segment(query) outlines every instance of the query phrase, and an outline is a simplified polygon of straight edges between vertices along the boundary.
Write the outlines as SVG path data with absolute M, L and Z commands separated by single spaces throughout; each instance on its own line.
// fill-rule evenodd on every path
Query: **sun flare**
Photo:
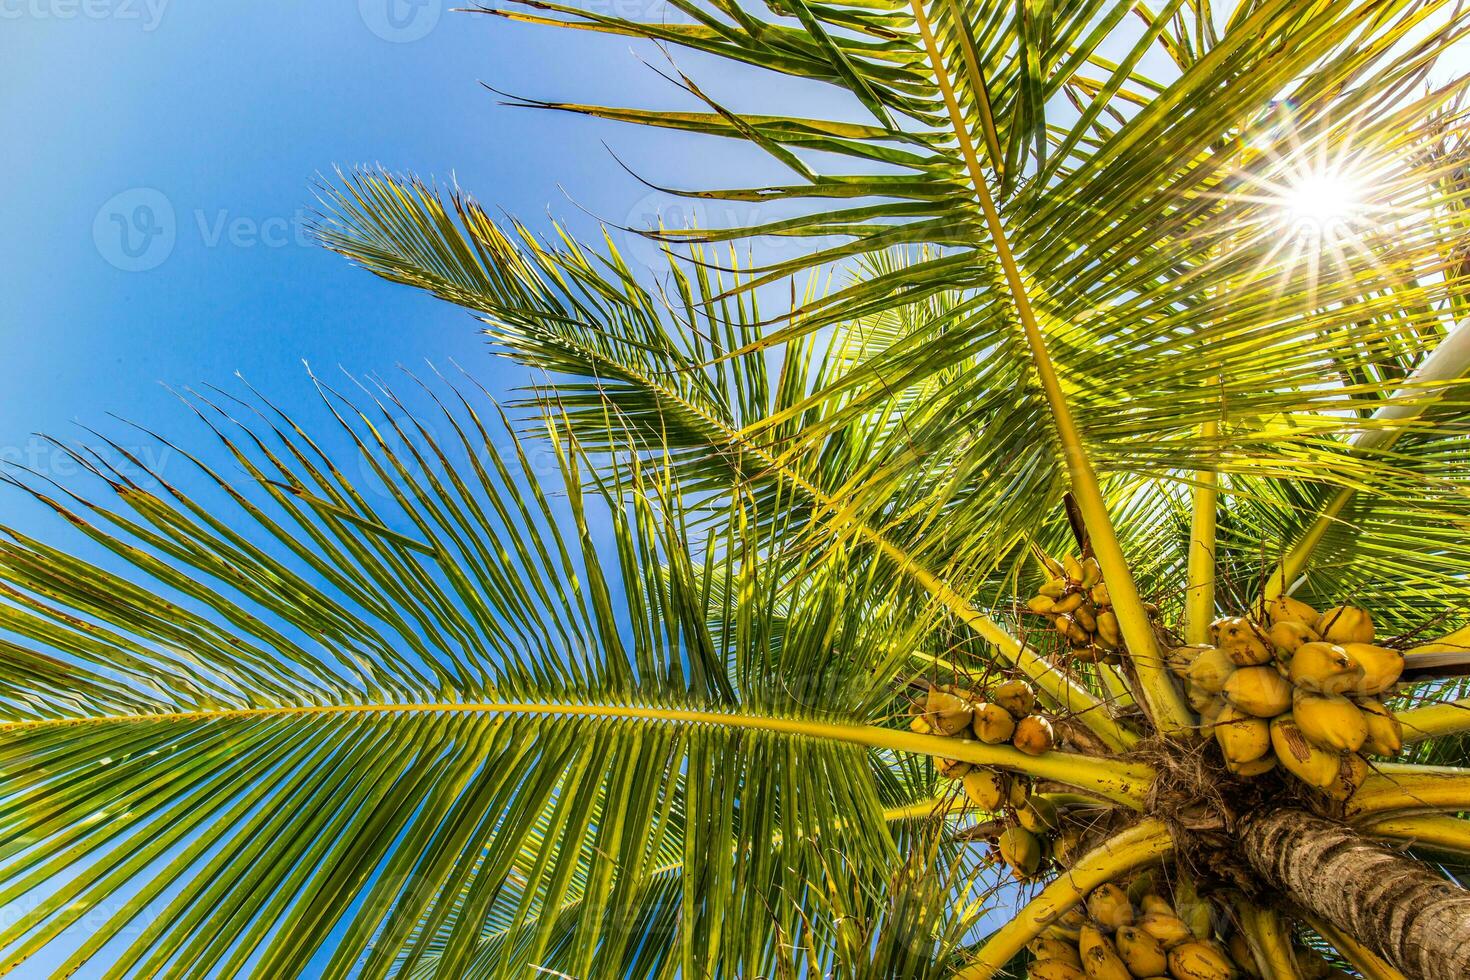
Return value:
M 1423 215 L 1402 153 L 1393 152 L 1357 129 L 1355 121 L 1343 122 L 1336 140 L 1297 122 L 1293 105 L 1283 104 L 1244 135 L 1242 165 L 1233 173 L 1232 187 L 1214 195 L 1225 204 L 1214 234 L 1225 228 L 1231 252 L 1254 251 L 1257 255 L 1247 279 L 1275 279 L 1277 295 L 1299 295 L 1309 306 L 1332 301 L 1332 284 L 1364 275 L 1391 277 L 1381 255 L 1386 243 L 1395 236 L 1414 236 L 1414 221 Z
M 1306 173 L 1283 189 L 1279 203 L 1284 222 L 1290 230 L 1298 234 L 1312 237 L 1333 236 L 1350 232 L 1354 219 L 1362 212 L 1363 204 L 1361 192 L 1353 180 L 1344 175 L 1332 173 Z

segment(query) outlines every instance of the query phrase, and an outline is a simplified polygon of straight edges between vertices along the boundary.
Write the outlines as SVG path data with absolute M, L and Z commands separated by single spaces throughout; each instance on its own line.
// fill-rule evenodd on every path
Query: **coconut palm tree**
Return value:
M 4 966 L 112 975 L 985 977 L 1019 969 L 1065 977 L 1078 941 L 1089 977 L 1125 976 L 1153 957 L 1176 977 L 1311 975 L 1330 960 L 1372 977 L 1470 974 L 1470 900 L 1456 882 L 1470 856 L 1465 649 L 1467 373 L 1463 79 L 1432 86 L 1435 63 L 1470 27 L 1452 3 L 1379 0 L 1121 3 L 701 3 L 679 0 L 646 21 L 526 0 L 497 17 L 653 40 L 846 91 L 853 111 L 839 120 L 733 112 L 674 66 L 668 75 L 701 112 L 516 101 L 747 142 L 796 173 L 789 184 L 669 192 L 782 215 L 718 228 L 651 228 L 668 264 L 648 276 L 602 245 L 498 224 L 464 192 L 368 171 L 331 191 L 322 240 L 367 269 L 475 312 L 497 351 L 538 371 L 538 385 L 505 411 L 465 373 L 387 384 L 321 381 L 317 423 L 248 391 L 186 394 L 209 451 L 152 432 L 56 447 L 87 479 L 9 475 L 67 527 L 68 544 L 9 527 L 0 543 L 4 662 L 0 872 Z M 1371 742 L 1309 719 L 1378 700 L 1406 747 Z M 1290 692 L 1290 712 L 1256 711 L 1247 675 Z M 1358 685 L 1329 690 L 1302 642 Z M 1270 732 L 1268 753 L 1244 758 L 1235 731 Z M 1393 676 L 1371 688 L 1371 657 L 1398 658 Z M 167 468 L 135 448 L 140 437 L 169 449 Z M 772 237 L 809 247 L 761 259 Z

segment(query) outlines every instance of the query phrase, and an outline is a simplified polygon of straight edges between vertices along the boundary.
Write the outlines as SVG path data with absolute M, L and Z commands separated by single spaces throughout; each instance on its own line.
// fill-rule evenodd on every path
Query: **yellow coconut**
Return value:
M 1041 842 L 1035 835 L 1019 826 L 1012 826 L 1002 832 L 998 840 L 998 847 L 1002 858 L 1010 868 L 1013 876 L 1018 880 L 1024 880 L 1034 876 L 1039 867 L 1042 855 Z
M 1363 749 L 1370 754 L 1384 756 L 1393 756 L 1401 750 L 1403 745 L 1402 725 L 1388 708 L 1379 700 L 1370 698 L 1359 702 L 1357 706 L 1363 714 L 1367 733 Z
M 1046 834 L 1056 831 L 1060 825 L 1060 819 L 1057 807 L 1051 800 L 1041 795 L 1032 795 L 1022 807 L 1017 808 L 1016 817 L 1021 826 L 1037 834 Z
M 1371 770 L 1364 758 L 1356 753 L 1345 753 L 1340 757 L 1338 775 L 1328 786 L 1324 787 L 1326 794 L 1335 800 L 1344 801 L 1350 798 L 1357 790 Z
M 1186 679 L 1197 688 L 1212 693 L 1220 693 L 1228 680 L 1238 667 L 1227 652 L 1217 647 L 1208 647 L 1203 649 L 1194 657 L 1187 670 Z
M 1239 667 L 1264 664 L 1272 660 L 1272 649 L 1265 635 L 1250 621 L 1243 617 L 1229 617 L 1216 621 L 1216 642 Z
M 1363 745 L 1367 735 L 1366 721 L 1361 711 L 1346 698 L 1339 695 L 1315 694 L 1299 689 L 1294 694 L 1292 711 L 1295 721 L 1305 735 L 1321 748 L 1335 752 L 1355 752 Z
M 1058 959 L 1053 958 L 1043 960 L 1039 959 L 1032 962 L 1028 968 L 1027 980 L 1089 980 L 1088 976 L 1080 966 Z
M 1035 756 L 1045 753 L 1053 747 L 1055 740 L 1053 726 L 1049 720 L 1039 715 L 1030 715 L 1023 718 L 1017 723 L 1012 739 L 1013 746 L 1026 754 Z
M 1271 718 L 1290 709 L 1292 690 L 1291 685 L 1273 666 L 1263 665 L 1240 668 L 1226 682 L 1224 693 L 1231 704 L 1246 713 L 1259 718 Z
M 1210 649 L 1210 645 L 1201 644 L 1171 648 L 1165 657 L 1165 664 L 1170 673 L 1182 679 L 1186 677 L 1190 666 L 1203 650 Z
M 963 777 L 962 786 L 969 800 L 984 811 L 998 811 L 1007 802 L 1009 777 L 995 770 L 982 767 L 977 767 Z
M 1271 745 L 1268 721 L 1233 706 L 1226 706 L 1214 721 L 1213 734 L 1219 744 L 1227 762 L 1238 765 L 1258 759 L 1270 753 Z
M 1331 608 L 1322 614 L 1317 628 L 1326 641 L 1338 644 L 1351 643 L 1371 643 L 1374 638 L 1374 624 L 1371 616 L 1366 610 L 1350 605 L 1345 605 Z
M 930 687 L 925 704 L 925 714 L 936 732 L 946 735 L 957 735 L 971 724 L 971 706 L 962 698 L 955 694 L 936 687 Z
M 1119 955 L 1134 977 L 1146 977 L 1164 974 L 1168 968 L 1168 959 L 1165 947 L 1156 939 L 1138 927 L 1124 926 L 1118 929 L 1115 938 L 1115 946 Z
M 1277 759 L 1288 771 L 1307 784 L 1320 788 L 1328 787 L 1339 776 L 1340 762 L 1338 755 L 1322 749 L 1311 742 L 1300 729 L 1290 714 L 1274 718 L 1270 726 L 1273 749 Z
M 1134 916 L 1132 904 L 1124 891 L 1115 884 L 1106 883 L 1091 891 L 1086 900 L 1089 915 L 1103 929 L 1110 932 L 1120 927 L 1134 924 Z
M 1079 945 L 1079 952 L 1086 975 L 1092 980 L 1131 980 L 1132 975 L 1124 963 L 1110 940 L 1094 925 L 1090 923 L 1082 927 Z
M 975 705 L 972 714 L 972 731 L 979 740 L 988 744 L 1002 744 L 1010 741 L 1015 729 L 1015 720 L 1007 710 L 996 704 L 983 702 Z
M 1324 693 L 1343 693 L 1354 689 L 1361 684 L 1364 678 L 1364 671 L 1347 653 L 1341 646 L 1328 642 L 1310 642 L 1300 646 L 1292 657 L 1287 669 L 1287 675 L 1292 684 L 1310 691 Z
M 1269 630 L 1268 637 L 1274 649 L 1277 661 L 1288 662 L 1302 644 L 1310 642 L 1321 642 L 1321 637 L 1317 632 L 1303 623 L 1290 620 L 1285 620 L 1273 624 Z
M 1213 942 L 1196 940 L 1175 947 L 1168 952 L 1169 974 L 1177 980 L 1231 980 L 1235 975 L 1235 968 L 1228 955 Z
M 1283 594 L 1267 603 L 1265 609 L 1266 618 L 1273 625 L 1285 622 L 1296 622 L 1308 628 L 1316 628 L 1321 616 L 1315 608 L 1304 602 Z
M 1000 684 L 991 693 L 992 702 L 999 705 L 1018 719 L 1028 716 L 1035 704 L 1035 694 L 1029 684 L 1021 680 L 1012 680 Z
M 1138 927 L 1158 941 L 1167 949 L 1179 944 L 1193 940 L 1194 936 L 1188 925 L 1176 914 L 1160 912 L 1150 912 L 1138 920 Z
M 1405 667 L 1405 657 L 1401 651 L 1368 643 L 1351 642 L 1343 645 L 1343 650 L 1363 671 L 1363 679 L 1350 693 L 1360 696 L 1378 695 L 1388 691 L 1399 679 Z

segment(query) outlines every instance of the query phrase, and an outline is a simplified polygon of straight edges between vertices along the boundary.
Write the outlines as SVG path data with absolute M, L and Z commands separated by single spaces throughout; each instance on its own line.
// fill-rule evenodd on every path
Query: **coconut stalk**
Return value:
M 1470 856 L 1470 821 L 1456 817 L 1440 815 L 1420 815 L 1389 818 L 1371 823 L 1364 828 L 1367 833 L 1386 838 L 1405 842 L 1412 846 L 1447 852 L 1463 856 Z
M 1352 936 L 1315 917 L 1307 916 L 1306 922 L 1325 939 L 1367 980 L 1404 980 L 1404 976 Z
M 1424 864 L 1372 841 L 1346 826 L 1291 808 L 1263 808 L 1246 818 L 1240 832 L 1241 851 L 1261 880 L 1323 923 L 1353 937 L 1395 969 L 1418 980 L 1461 980 L 1470 974 L 1470 894 L 1431 871 Z
M 1234 903 L 1238 920 L 1258 967 L 1260 976 L 1278 980 L 1301 980 L 1301 975 L 1283 916 L 1277 910 L 1242 899 Z
M 1137 744 L 1137 737 L 1126 731 L 1109 713 L 1106 705 L 988 617 L 974 610 L 967 601 L 936 576 L 919 566 L 884 539 L 879 539 L 878 549 L 899 564 L 913 580 L 953 612 L 975 632 L 993 645 L 1007 661 L 1014 665 L 1031 681 L 1046 700 L 1065 714 L 1078 718 L 1114 751 L 1125 751 Z
M 1462 379 L 1470 369 L 1470 320 L 1464 320 L 1455 326 L 1424 361 L 1411 373 L 1404 386 L 1394 393 L 1389 403 L 1376 410 L 1370 419 L 1379 426 L 1358 432 L 1348 443 L 1354 452 L 1390 449 L 1401 436 L 1406 427 L 1390 423 L 1407 423 L 1419 417 L 1453 383 Z M 1332 497 L 1279 563 L 1265 584 L 1264 598 L 1268 601 L 1295 588 L 1314 551 L 1355 495 L 1355 488 L 1343 488 Z M 1437 384 L 1443 386 L 1431 392 L 1415 391 Z
M 1446 735 L 1470 731 L 1470 698 L 1448 702 L 1430 704 L 1395 713 L 1403 728 L 1404 742 L 1410 743 Z
M 1353 823 L 1364 823 L 1362 818 L 1408 811 L 1454 811 L 1470 809 L 1470 770 L 1455 768 L 1380 763 L 1376 767 L 1378 771 L 1366 779 L 1348 803 L 1347 815 Z
M 877 529 L 860 519 L 855 519 L 852 530 L 855 535 L 868 543 L 975 633 L 993 645 L 1002 656 L 1028 678 L 1049 705 L 1065 714 L 1075 716 L 1114 751 L 1125 751 L 1137 743 L 1137 737 L 1128 732 L 1111 716 L 1102 702 L 1020 641 L 989 617 L 974 609 L 970 602 Z M 775 471 L 837 521 L 853 520 L 853 516 L 841 501 L 831 496 L 771 455 L 757 448 L 752 450 Z
M 1064 873 L 1059 876 L 989 938 L 970 963 L 955 974 L 956 980 L 983 980 L 996 974 L 1033 939 L 1099 886 L 1136 870 L 1162 861 L 1173 849 L 1172 839 L 1165 825 L 1160 821 L 1150 818 L 1133 825 L 1084 854 Z
M 1100 486 L 1052 362 L 1021 273 L 971 139 L 967 118 L 957 99 L 946 63 L 922 0 L 911 0 L 911 9 L 932 70 L 946 106 L 947 113 L 1002 271 L 1057 433 L 1071 485 L 1084 520 L 1138 678 L 1142 704 L 1161 734 L 1187 738 L 1192 731 L 1190 710 L 1169 677 L 1148 616 L 1112 524 Z M 984 90 L 983 77 L 969 79 L 973 90 Z
M 1192 497 L 1192 515 L 1187 568 L 1187 587 L 1184 611 L 1184 630 L 1186 643 L 1203 644 L 1210 640 L 1209 626 L 1215 617 L 1216 599 L 1216 548 L 1218 493 L 1218 475 L 1212 471 L 1196 471 Z M 1212 421 L 1201 424 L 1201 439 L 1207 442 L 1213 441 L 1218 436 L 1218 423 Z

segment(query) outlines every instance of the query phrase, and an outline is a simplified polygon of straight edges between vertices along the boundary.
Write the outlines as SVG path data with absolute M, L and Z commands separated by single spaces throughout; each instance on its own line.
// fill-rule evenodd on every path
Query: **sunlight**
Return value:
M 1280 203 L 1286 225 L 1297 234 L 1312 237 L 1333 236 L 1348 231 L 1363 205 L 1360 192 L 1352 180 L 1340 174 L 1330 173 L 1308 173 L 1283 190 Z
M 1402 144 L 1362 131 L 1362 119 L 1348 118 L 1332 124 L 1302 122 L 1298 107 L 1282 99 L 1242 134 L 1242 163 L 1233 173 L 1230 188 L 1215 195 L 1225 203 L 1224 223 L 1209 230 L 1213 236 L 1225 231 L 1229 250 L 1241 255 L 1248 250 L 1257 254 L 1247 279 L 1275 279 L 1274 295 L 1299 297 L 1309 307 L 1340 301 L 1340 285 L 1372 277 L 1388 282 L 1395 276 L 1384 263 L 1385 245 L 1394 240 L 1413 240 L 1419 235 L 1425 197 L 1430 188 Z

